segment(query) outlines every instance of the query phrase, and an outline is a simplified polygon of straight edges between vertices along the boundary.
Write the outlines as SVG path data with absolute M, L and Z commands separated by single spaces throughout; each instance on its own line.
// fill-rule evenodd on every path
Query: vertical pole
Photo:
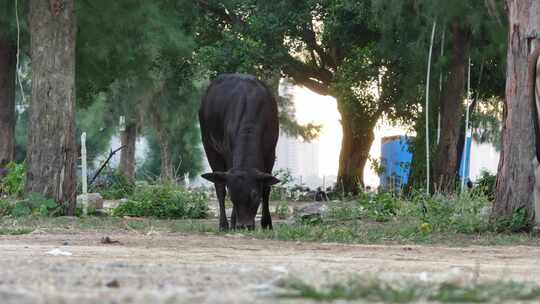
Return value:
M 88 206 L 87 185 L 87 160 L 86 139 L 86 134 L 84 131 L 81 136 L 81 151 L 82 173 L 82 194 L 83 214 L 87 216 L 88 210 Z
M 430 84 L 431 62 L 435 32 L 436 28 L 436 21 L 434 21 L 431 35 L 431 39 L 429 52 L 427 73 L 426 80 L 426 86 L 425 109 L 425 113 L 426 119 L 425 123 L 426 141 L 426 168 L 427 166 L 426 175 L 426 192 L 428 196 L 430 193 L 430 157 L 429 134 L 429 92 Z
M 437 143 L 438 145 L 440 141 L 441 127 L 441 120 L 440 99 L 442 98 L 439 98 L 439 108 L 438 115 L 437 136 Z M 441 59 L 444 55 L 445 37 L 445 31 L 443 27 L 441 42 L 441 51 L 440 55 Z M 442 88 L 443 78 L 442 69 L 439 76 L 439 96 L 442 97 Z
M 466 164 L 467 154 L 466 156 L 467 148 L 467 142 L 469 127 L 469 119 L 470 115 L 469 111 L 471 95 L 471 60 L 469 56 L 468 71 L 467 87 L 466 108 L 465 131 L 463 151 L 462 156 L 461 163 L 462 167 L 461 190 L 462 193 L 464 191 L 466 168 Z

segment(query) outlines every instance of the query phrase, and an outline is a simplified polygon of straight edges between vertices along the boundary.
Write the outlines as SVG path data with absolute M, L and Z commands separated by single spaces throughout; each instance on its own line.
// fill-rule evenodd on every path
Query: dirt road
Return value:
M 277 282 L 282 278 L 295 277 L 319 284 L 359 275 L 377 276 L 391 280 L 402 280 L 410 277 L 427 280 L 460 280 L 478 274 L 480 279 L 506 279 L 540 282 L 540 248 L 520 247 L 478 247 L 456 248 L 414 246 L 357 246 L 330 244 L 312 244 L 255 240 L 236 235 L 222 237 L 158 233 L 147 235 L 120 232 L 109 235 L 116 244 L 104 244 L 100 241 L 104 234 L 92 232 L 78 232 L 71 234 L 36 234 L 0 237 L 0 297 L 2 303 L 228 303 L 256 303 L 293 302 L 275 297 Z M 72 256 L 55 256 L 46 253 L 54 249 L 69 252 Z

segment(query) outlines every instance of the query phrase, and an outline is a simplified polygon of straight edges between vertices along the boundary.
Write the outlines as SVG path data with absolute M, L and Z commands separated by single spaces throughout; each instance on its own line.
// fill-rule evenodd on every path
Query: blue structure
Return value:
M 462 156 L 460 163 L 459 175 L 462 179 L 463 177 L 463 167 L 465 164 L 465 182 L 469 181 L 470 175 L 470 162 L 472 139 L 471 137 L 467 137 L 465 143 L 465 152 Z
M 392 136 L 382 138 L 381 143 L 381 164 L 384 168 L 384 172 L 380 177 L 380 186 L 385 189 L 399 192 L 408 182 L 410 170 L 410 166 L 412 159 L 412 154 L 409 149 L 410 138 L 406 136 Z

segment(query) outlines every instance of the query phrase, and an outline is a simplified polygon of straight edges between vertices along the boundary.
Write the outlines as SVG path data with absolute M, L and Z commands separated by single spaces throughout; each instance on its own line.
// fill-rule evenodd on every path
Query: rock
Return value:
M 88 209 L 93 210 L 98 210 L 103 209 L 103 200 L 102 196 L 98 193 L 89 193 L 87 194 L 88 202 Z M 77 198 L 77 204 L 78 206 L 82 206 L 83 199 L 83 195 L 78 195 Z
M 119 288 L 120 286 L 119 282 L 117 282 L 119 281 L 115 279 L 111 281 L 110 280 L 107 284 L 106 282 L 106 287 L 111 288 Z
M 313 203 L 305 205 L 299 208 L 295 208 L 293 212 L 293 217 L 286 222 L 290 223 L 291 221 L 296 222 L 300 222 L 316 220 L 321 219 L 327 213 L 328 209 L 325 203 L 321 202 L 316 202 L 318 203 Z

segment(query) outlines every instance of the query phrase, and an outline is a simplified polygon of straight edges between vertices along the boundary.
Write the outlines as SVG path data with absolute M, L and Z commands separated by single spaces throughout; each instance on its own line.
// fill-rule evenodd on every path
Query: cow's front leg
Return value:
M 271 188 L 270 186 L 265 186 L 263 189 L 263 195 L 262 210 L 261 225 L 263 229 L 273 229 L 271 217 L 269 209 L 269 200 Z
M 226 214 L 225 203 L 226 192 L 226 188 L 224 184 L 215 184 L 217 198 L 218 198 L 220 212 L 219 210 L 219 227 L 220 231 L 227 231 L 229 228 L 228 222 Z

